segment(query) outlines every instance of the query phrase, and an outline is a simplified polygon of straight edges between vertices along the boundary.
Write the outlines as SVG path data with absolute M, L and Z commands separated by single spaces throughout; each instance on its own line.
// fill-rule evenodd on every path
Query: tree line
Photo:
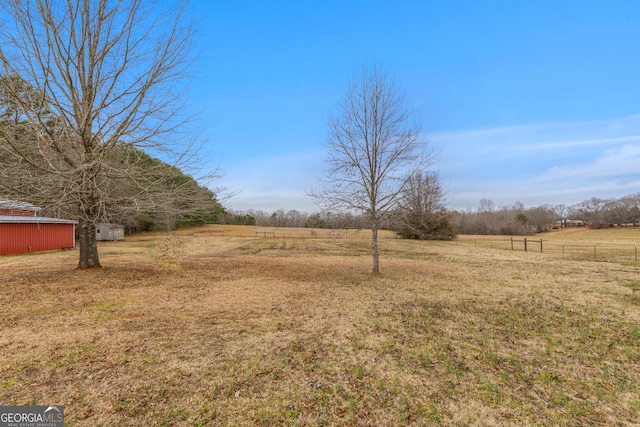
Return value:
M 605 199 L 593 197 L 573 205 L 558 204 L 554 205 L 548 204 L 527 208 L 522 203 L 517 202 L 512 205 L 497 207 L 490 199 L 481 199 L 479 205 L 475 210 L 457 211 L 451 212 L 453 222 L 459 234 L 518 235 L 526 235 L 539 232 L 549 231 L 555 228 L 567 227 L 571 220 L 580 221 L 589 227 L 596 228 L 608 227 L 612 225 L 621 226 L 635 226 L 640 225 L 640 192 L 617 198 Z
M 333 213 L 329 212 L 319 213 L 315 213 L 301 212 L 297 210 L 289 210 L 279 209 L 272 212 L 250 209 L 243 211 L 228 211 L 222 217 L 221 222 L 228 224 L 245 225 L 253 225 L 265 227 L 319 228 L 339 229 L 350 228 L 361 228 L 363 225 L 362 218 L 352 214 L 343 212 Z
M 594 197 L 573 205 L 557 204 L 545 204 L 526 208 L 522 202 L 497 207 L 491 199 L 481 199 L 476 209 L 458 210 L 450 210 L 446 208 L 446 196 L 443 192 L 435 174 L 430 174 L 420 186 L 418 179 L 410 180 L 398 205 L 383 224 L 383 228 L 398 232 L 400 237 L 420 239 L 452 239 L 458 234 L 515 235 L 528 235 L 566 227 L 570 220 L 579 221 L 595 229 L 612 225 L 621 226 L 640 226 L 640 193 L 635 193 L 616 199 L 605 199 Z M 279 209 L 271 212 L 262 210 L 226 211 L 220 217 L 221 223 L 275 227 L 324 228 L 336 229 L 345 228 L 367 228 L 367 221 L 365 216 L 342 212 L 317 212 L 311 213 L 294 210 Z

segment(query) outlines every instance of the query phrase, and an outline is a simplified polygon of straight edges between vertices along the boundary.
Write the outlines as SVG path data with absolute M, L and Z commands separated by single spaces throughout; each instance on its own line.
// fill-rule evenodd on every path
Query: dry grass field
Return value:
M 276 237 L 256 237 L 256 227 L 210 226 L 173 233 L 128 237 L 124 242 L 100 244 L 102 270 L 76 271 L 77 251 L 0 257 L 0 403 L 7 404 L 65 405 L 66 425 L 73 426 L 321 426 L 340 425 L 549 426 L 638 425 L 640 418 L 640 268 L 638 264 L 562 259 L 555 254 L 515 251 L 451 242 L 419 242 L 386 238 L 381 241 L 381 276 L 370 275 L 371 261 L 366 233 L 306 234 L 308 230 L 290 230 L 291 237 L 280 237 L 275 229 Z M 580 232 L 561 237 L 580 240 Z
M 542 240 L 542 248 L 543 252 L 563 259 L 599 261 L 625 263 L 636 263 L 640 261 L 640 228 L 630 228 L 598 229 L 572 228 L 526 237 L 528 241 L 528 251 L 540 252 L 540 240 Z M 461 236 L 456 243 L 475 246 L 506 249 L 511 250 L 511 238 L 507 236 Z M 514 236 L 513 250 L 524 251 L 523 236 Z

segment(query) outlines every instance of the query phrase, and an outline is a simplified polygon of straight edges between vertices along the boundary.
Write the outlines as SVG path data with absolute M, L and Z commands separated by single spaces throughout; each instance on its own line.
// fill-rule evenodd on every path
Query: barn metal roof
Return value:
M 79 221 L 56 218 L 41 217 L 19 216 L 0 216 L 0 223 L 48 223 L 71 224 L 77 224 Z
M 17 201 L 10 200 L 0 199 L 0 208 L 9 209 L 21 210 L 30 211 L 40 211 L 41 208 L 29 203 Z

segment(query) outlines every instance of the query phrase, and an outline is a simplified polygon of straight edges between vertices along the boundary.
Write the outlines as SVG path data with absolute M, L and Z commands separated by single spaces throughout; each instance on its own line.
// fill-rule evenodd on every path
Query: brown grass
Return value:
M 640 227 L 628 228 L 603 229 L 595 230 L 583 228 L 570 228 L 528 236 L 461 236 L 456 240 L 456 244 L 507 250 L 524 251 L 524 238 L 528 239 L 527 250 L 533 252 L 541 251 L 540 240 L 542 240 L 542 251 L 547 254 L 559 258 L 571 260 L 598 261 L 625 263 L 640 263 Z
M 7 404 L 64 404 L 67 426 L 139 425 L 450 425 L 636 425 L 640 411 L 640 283 L 637 265 L 565 260 L 547 254 L 515 252 L 453 243 L 382 240 L 382 275 L 371 276 L 369 246 L 366 238 L 327 236 L 312 238 L 256 238 L 250 227 L 234 229 L 210 226 L 176 233 L 134 236 L 124 242 L 101 244 L 101 260 L 105 268 L 95 271 L 74 271 L 77 253 L 61 252 L 0 258 L 0 325 L 0 402 Z

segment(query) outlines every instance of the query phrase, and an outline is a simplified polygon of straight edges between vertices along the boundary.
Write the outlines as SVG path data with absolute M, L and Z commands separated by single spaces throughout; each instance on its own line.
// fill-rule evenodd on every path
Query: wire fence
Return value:
M 556 240 L 552 240 L 525 238 L 500 238 L 482 239 L 465 238 L 456 240 L 456 244 L 525 252 L 539 252 L 556 255 L 561 258 L 573 260 L 589 260 L 605 262 L 639 262 L 639 249 L 637 243 L 590 242 L 564 242 Z

